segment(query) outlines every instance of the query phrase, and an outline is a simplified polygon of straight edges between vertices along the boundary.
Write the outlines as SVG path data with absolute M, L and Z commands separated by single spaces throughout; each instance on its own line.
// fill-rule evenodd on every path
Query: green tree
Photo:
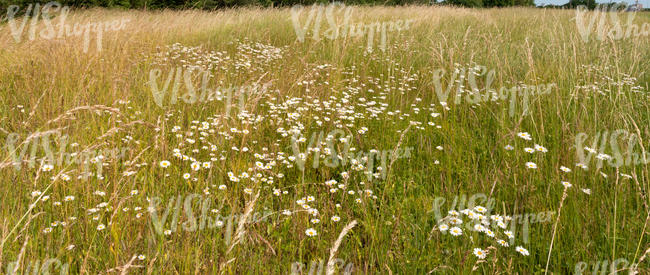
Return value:
M 568 7 L 573 8 L 575 8 L 582 5 L 586 6 L 587 8 L 592 10 L 593 9 L 597 6 L 595 0 L 570 0 L 568 4 Z
M 483 7 L 483 1 L 481 0 L 448 0 L 444 3 L 450 4 L 468 7 Z

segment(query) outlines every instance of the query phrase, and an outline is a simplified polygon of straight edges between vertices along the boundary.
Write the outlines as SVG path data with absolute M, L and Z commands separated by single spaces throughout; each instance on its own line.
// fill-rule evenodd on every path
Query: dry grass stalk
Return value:
M 410 123 L 409 125 L 402 133 L 398 142 L 391 155 L 391 161 L 387 169 L 387 174 L 389 170 L 390 171 L 392 166 L 394 162 L 397 158 L 397 154 L 396 153 L 399 148 L 401 145 L 406 134 L 410 129 L 412 125 Z
M 29 238 L 29 236 L 26 236 L 23 244 L 18 256 L 13 271 L 12 270 L 11 274 L 17 274 L 17 272 L 20 266 L 21 266 L 21 262 L 22 258 L 24 255 Z
M 110 107 L 103 105 L 93 105 L 91 106 L 79 106 L 65 112 L 64 114 L 60 115 L 54 119 L 47 122 L 46 121 L 46 125 L 48 124 L 55 123 L 64 119 L 72 116 L 77 112 L 86 110 L 91 111 L 107 111 L 112 113 L 121 114 L 120 110 L 117 108 Z
M 67 125 L 66 127 L 62 127 L 54 129 L 41 132 L 35 132 L 29 135 L 24 141 L 17 145 L 15 147 L 14 151 L 10 152 L 10 154 L 13 154 L 23 145 L 30 142 L 32 139 L 56 133 L 58 133 L 63 130 L 67 128 Z M 3 168 L 14 164 L 15 163 L 11 161 L 7 162 L 8 158 L 9 160 L 9 155 L 5 160 L 4 162 L 0 163 L 0 168 Z
M 245 225 L 249 218 L 254 208 L 256 202 L 260 195 L 260 191 L 258 191 L 253 200 L 248 203 L 242 216 L 239 221 L 238 226 L 235 232 L 235 236 L 230 246 L 226 252 L 225 258 L 227 257 L 235 246 L 238 244 L 245 233 Z M 227 265 L 235 260 L 235 257 L 229 260 L 220 264 L 220 269 L 222 274 L 225 272 L 224 269 Z
M 334 261 L 336 254 L 343 239 L 352 228 L 357 224 L 357 220 L 354 220 L 348 224 L 341 232 L 339 236 L 330 250 L 330 254 L 327 266 L 326 275 L 330 275 L 334 274 L 335 267 L 334 266 L 335 262 Z
M 553 232 L 551 242 L 549 249 L 549 252 L 547 257 L 547 261 L 545 269 L 545 274 L 547 274 L 548 270 L 548 266 L 550 262 L 550 258 L 552 251 L 555 237 L 557 229 L 557 226 L 559 222 L 561 214 L 561 210 L 563 206 L 563 204 L 567 196 L 568 187 L 565 187 L 558 211 L 558 214 L 553 228 Z
M 131 257 L 131 259 L 125 265 L 112 268 L 104 272 L 106 273 L 106 274 L 114 272 L 120 271 L 120 275 L 125 275 L 129 273 L 127 272 L 129 268 L 141 268 L 144 266 L 138 265 L 133 265 L 133 262 L 137 259 L 137 255 L 135 255 Z

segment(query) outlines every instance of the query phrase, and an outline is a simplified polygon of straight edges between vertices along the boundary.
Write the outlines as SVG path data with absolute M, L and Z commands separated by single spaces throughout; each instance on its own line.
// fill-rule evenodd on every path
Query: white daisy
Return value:
M 462 235 L 462 230 L 458 227 L 453 227 L 448 231 L 454 236 L 458 236 Z
M 479 259 L 483 259 L 486 258 L 487 254 L 485 251 L 479 248 L 474 248 L 473 252 L 475 256 L 479 258 Z
M 307 236 L 312 237 L 316 236 L 317 235 L 317 231 L 316 230 L 312 228 L 308 228 L 305 232 Z
M 548 151 L 545 147 L 544 147 L 540 145 L 536 144 L 534 145 L 535 149 L 535 150 L 545 153 Z
M 505 241 L 500 239 L 496 241 L 500 244 L 500 245 L 504 247 L 508 247 L 510 245 Z
M 520 138 L 527 140 L 532 140 L 531 135 L 529 133 L 525 132 L 521 132 L 517 134 Z
M 516 251 L 520 253 L 525 256 L 528 256 L 529 254 L 528 250 L 527 250 L 524 248 L 520 246 L 517 246 L 516 249 Z
M 531 162 L 526 162 L 526 164 L 525 164 L 527 168 L 532 169 L 536 169 L 537 167 L 537 165 L 535 163 Z

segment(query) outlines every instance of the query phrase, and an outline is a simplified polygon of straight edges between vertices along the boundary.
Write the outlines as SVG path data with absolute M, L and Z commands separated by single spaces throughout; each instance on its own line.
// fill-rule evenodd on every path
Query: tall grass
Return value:
M 533 274 L 547 270 L 557 274 L 572 273 L 578 262 L 641 258 L 650 241 L 647 228 L 650 179 L 646 165 L 620 167 L 620 172 L 634 176 L 615 185 L 616 170 L 608 166 L 584 171 L 576 166 L 575 136 L 583 131 L 593 137 L 598 131 L 624 129 L 640 134 L 645 147 L 650 136 L 648 88 L 650 62 L 649 35 L 627 39 L 583 42 L 577 30 L 573 11 L 518 8 L 477 10 L 446 7 L 408 6 L 404 7 L 355 7 L 353 20 L 365 22 L 417 19 L 410 29 L 388 34 L 388 49 L 365 52 L 366 38 L 297 42 L 288 9 L 241 8 L 213 12 L 191 11 L 125 11 L 96 9 L 72 12 L 67 22 L 96 22 L 130 18 L 124 30 L 104 34 L 101 51 L 92 46 L 84 53 L 81 37 L 15 42 L 7 25 L 0 26 L 0 136 L 3 143 L 10 133 L 21 133 L 22 139 L 33 133 L 59 128 L 81 146 L 129 147 L 126 160 L 114 160 L 104 169 L 105 179 L 51 181 L 48 176 L 36 177 L 37 169 L 5 167 L 0 172 L 0 231 L 4 246 L 0 248 L 0 267 L 5 274 L 8 263 L 20 258 L 23 272 L 29 262 L 53 257 L 70 264 L 70 272 L 96 274 L 116 270 L 147 274 L 205 274 L 219 271 L 230 274 L 290 273 L 293 262 L 332 261 L 332 255 L 354 264 L 355 272 L 377 274 L 470 273 L 476 262 L 470 250 L 481 243 L 457 240 L 431 230 L 437 225 L 431 210 L 435 197 L 453 198 L 461 194 L 486 193 L 496 200 L 499 213 L 533 213 L 564 208 L 556 223 L 530 223 L 529 256 L 495 251 L 488 262 L 478 265 L 477 272 Z M 180 170 L 160 170 L 159 161 L 171 158 L 176 139 L 169 131 L 175 124 L 185 128 L 223 109 L 207 104 L 182 104 L 161 108 L 155 104 L 148 83 L 155 55 L 173 43 L 236 54 L 238 42 L 259 43 L 284 49 L 284 56 L 268 67 L 241 69 L 232 74 L 216 72 L 225 85 L 241 85 L 271 81 L 275 98 L 303 97 L 307 92 L 296 82 L 314 80 L 309 96 L 323 100 L 341 95 L 351 70 L 361 83 L 369 85 L 368 78 L 404 80 L 403 75 L 418 75 L 406 93 L 395 92 L 388 97 L 389 110 L 412 114 L 408 119 L 360 120 L 371 132 L 353 143 L 360 149 L 414 147 L 410 158 L 393 161 L 386 179 L 369 187 L 379 199 L 358 205 L 351 201 L 339 211 L 324 186 L 309 185 L 336 178 L 341 169 L 280 169 L 286 176 L 271 185 L 256 185 L 261 194 L 256 200 L 243 194 L 245 184 L 229 184 L 226 172 L 241 171 L 255 163 L 245 154 L 229 154 L 227 160 L 213 163 L 213 170 L 198 182 L 180 180 Z M 228 184 L 228 196 L 211 189 L 218 205 L 232 212 L 247 213 L 269 209 L 276 212 L 295 206 L 295 201 L 306 195 L 317 195 L 321 223 L 316 238 L 305 237 L 305 229 L 314 227 L 306 216 L 273 214 L 268 221 L 252 224 L 238 223 L 235 244 L 226 244 L 223 229 L 179 232 L 170 237 L 155 234 L 147 213 L 139 219 L 121 208 L 148 207 L 147 197 L 171 198 L 181 194 L 202 193 L 206 186 Z M 453 70 L 456 64 L 479 64 L 496 71 L 494 87 L 530 84 L 556 83 L 550 94 L 533 98 L 527 116 L 519 108 L 513 117 L 508 115 L 507 102 L 450 105 L 450 111 L 440 107 L 432 80 L 435 69 Z M 262 146 L 291 153 L 290 147 L 276 144 L 276 127 L 265 124 L 244 138 L 221 144 L 219 149 L 247 145 L 259 153 Z M 525 169 L 528 154 L 503 150 L 510 143 L 520 152 L 525 145 L 516 135 L 519 131 L 528 133 L 549 151 L 534 160 L 539 169 Z M 400 139 L 410 120 L 427 121 L 430 103 L 443 115 L 434 122 L 443 127 L 409 131 Z M 106 200 L 113 208 L 101 213 L 106 229 L 99 231 L 87 210 Z M 52 182 L 49 201 L 30 211 L 33 190 L 43 190 Z M 605 76 L 619 82 L 627 75 L 635 77 L 642 93 L 607 83 Z M 65 230 L 41 231 L 51 222 L 77 216 Z M 79 106 L 101 106 L 119 107 L 119 115 L 90 107 L 50 121 Z M 333 64 L 327 75 L 314 75 L 314 65 Z M 56 207 L 51 202 L 73 194 L 76 201 Z M 650 23 L 649 13 L 637 13 L 636 24 Z M 308 109 L 303 117 L 312 124 L 318 111 Z M 271 194 L 274 187 L 292 191 L 280 198 Z M 354 219 L 359 223 L 345 235 L 340 231 Z M 422 99 L 422 112 L 412 113 L 416 98 Z M 78 170 L 80 166 L 56 167 L 54 172 Z M 596 83 L 600 92 L 575 88 Z M 9 152 L 3 147 L 1 162 L 11 161 Z M 648 262 L 641 262 L 639 272 L 650 272 Z M 229 127 L 241 127 L 235 120 L 220 122 Z M 561 181 L 571 182 L 566 199 Z M 135 177 L 122 176 L 126 170 L 139 170 Z M 268 110 L 246 101 L 262 115 Z M 329 216 L 341 215 L 341 222 L 332 224 Z M 562 165 L 574 170 L 567 175 L 559 170 Z M 147 259 L 134 261 L 132 256 L 143 254 Z M 106 191 L 105 198 L 93 194 L 96 190 Z M 133 188 L 140 192 L 136 197 L 128 194 Z M 138 142 L 124 141 L 127 134 Z M 579 191 L 589 187 L 591 195 Z M 135 163 L 149 164 L 135 169 Z

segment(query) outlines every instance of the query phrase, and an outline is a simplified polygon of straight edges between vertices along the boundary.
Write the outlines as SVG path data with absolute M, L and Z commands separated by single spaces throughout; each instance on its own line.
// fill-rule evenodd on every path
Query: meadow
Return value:
M 621 27 L 606 13 L 527 8 L 473 9 L 437 6 L 371 7 L 331 5 L 299 8 L 242 8 L 207 11 L 76 10 L 37 21 L 24 17 L 0 24 L 0 142 L 0 274 L 56 273 L 83 274 L 566 274 L 650 273 L 649 193 L 650 129 L 649 79 L 650 57 L 650 12 L 617 15 L 625 25 L 620 34 L 600 35 L 598 31 Z

